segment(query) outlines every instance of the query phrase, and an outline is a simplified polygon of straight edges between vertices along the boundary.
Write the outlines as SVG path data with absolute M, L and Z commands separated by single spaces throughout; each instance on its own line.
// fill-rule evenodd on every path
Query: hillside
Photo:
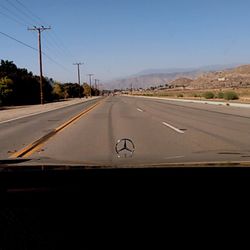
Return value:
M 170 82 L 170 86 L 171 85 L 174 87 L 185 87 L 190 86 L 190 85 L 193 81 L 192 79 L 188 78 L 179 78 L 175 80 Z
M 197 89 L 200 88 L 214 88 L 235 87 L 250 87 L 250 65 L 244 65 L 233 69 L 208 73 L 202 75 L 190 83 L 189 87 Z
M 119 89 L 123 89 L 130 88 L 132 83 L 134 89 L 135 88 L 148 88 L 152 86 L 157 86 L 161 85 L 165 86 L 165 85 L 170 83 L 170 82 L 179 78 L 188 78 L 192 79 L 199 75 L 201 73 L 198 71 L 192 71 L 190 72 L 184 72 L 155 74 L 144 75 L 126 78 L 113 81 L 106 84 L 107 87 L 111 89 L 117 88 Z
M 167 69 L 158 69 L 146 70 L 132 76 L 121 79 L 114 80 L 109 82 L 105 84 L 106 88 L 111 89 L 122 89 L 131 88 L 131 83 L 134 88 L 142 88 L 146 89 L 146 88 L 158 86 L 163 85 L 163 86 L 168 85 L 172 85 L 175 80 L 179 79 L 189 79 L 188 82 L 184 81 L 185 86 L 192 83 L 189 81 L 196 79 L 201 75 L 205 75 L 203 74 L 209 72 L 213 71 L 218 70 L 228 69 L 233 67 L 233 65 L 214 65 L 210 66 L 206 66 L 198 68 L 189 68 L 183 69 L 179 68 Z M 176 82 L 177 85 L 182 84 L 182 82 Z

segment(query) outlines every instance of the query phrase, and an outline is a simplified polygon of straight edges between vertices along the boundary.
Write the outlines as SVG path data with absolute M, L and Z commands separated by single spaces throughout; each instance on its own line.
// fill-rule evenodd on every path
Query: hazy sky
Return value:
M 78 61 L 87 63 L 81 68 L 82 80 L 86 80 L 86 73 L 94 73 L 98 79 L 103 81 L 109 79 L 130 75 L 146 69 L 157 68 L 167 68 L 201 66 L 215 64 L 222 64 L 250 62 L 250 0 L 211 0 L 207 1 L 199 0 L 42 0 L 0 0 L 0 31 L 12 36 L 32 46 L 37 48 L 37 33 L 26 30 L 28 26 L 43 24 L 52 26 L 52 30 L 43 32 L 43 44 L 44 52 L 57 62 L 64 66 L 60 66 L 44 57 L 44 71 L 45 75 L 61 81 L 76 81 L 76 68 L 71 63 Z M 14 61 L 20 67 L 25 67 L 38 75 L 38 65 L 37 52 L 23 46 L 0 34 L 0 58 Z M 24 4 L 28 9 L 23 8 L 20 3 Z M 36 15 L 42 19 L 37 20 Z M 34 17 L 30 12 L 35 13 Z

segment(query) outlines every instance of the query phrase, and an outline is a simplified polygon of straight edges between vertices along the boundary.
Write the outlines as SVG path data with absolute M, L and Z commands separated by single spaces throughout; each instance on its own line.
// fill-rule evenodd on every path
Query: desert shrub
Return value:
M 217 96 L 219 99 L 223 99 L 224 97 L 224 93 L 223 92 L 219 92 L 217 95 Z
M 213 92 L 207 91 L 209 92 L 205 92 L 203 95 L 204 98 L 209 99 L 213 99 L 215 96 Z
M 239 98 L 239 97 L 237 93 L 233 91 L 227 91 L 229 92 L 225 92 L 224 95 L 224 99 L 229 100 L 238 100 Z

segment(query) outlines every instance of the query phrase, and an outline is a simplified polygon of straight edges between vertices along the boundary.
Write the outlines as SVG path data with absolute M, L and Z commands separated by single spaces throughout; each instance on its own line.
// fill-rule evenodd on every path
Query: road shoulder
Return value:
M 132 97 L 136 97 L 148 99 L 155 99 L 160 100 L 173 101 L 185 103 L 191 103 L 206 104 L 217 105 L 224 106 L 228 106 L 244 108 L 250 108 L 250 104 L 246 104 L 233 102 L 225 102 L 219 101 L 201 100 L 184 99 L 172 98 L 163 97 L 145 96 L 141 96 L 137 95 L 135 96 L 127 95 L 125 96 Z
M 71 106 L 83 103 L 99 98 L 101 97 L 92 97 L 92 98 L 85 99 L 87 98 L 75 99 L 63 102 L 57 102 L 49 103 L 42 105 L 34 105 L 19 107 L 15 107 L 11 109 L 4 110 L 0 110 L 0 124 L 20 119 L 44 113 Z

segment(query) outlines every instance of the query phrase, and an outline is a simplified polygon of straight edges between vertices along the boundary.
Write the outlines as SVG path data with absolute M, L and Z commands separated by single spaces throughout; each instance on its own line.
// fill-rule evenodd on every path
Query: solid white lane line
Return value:
M 140 112 L 142 112 L 144 111 L 138 108 L 136 109 Z
M 181 129 L 176 128 L 173 126 L 165 122 L 162 122 L 162 124 L 168 127 L 181 134 L 184 134 L 184 131 L 179 130 Z

